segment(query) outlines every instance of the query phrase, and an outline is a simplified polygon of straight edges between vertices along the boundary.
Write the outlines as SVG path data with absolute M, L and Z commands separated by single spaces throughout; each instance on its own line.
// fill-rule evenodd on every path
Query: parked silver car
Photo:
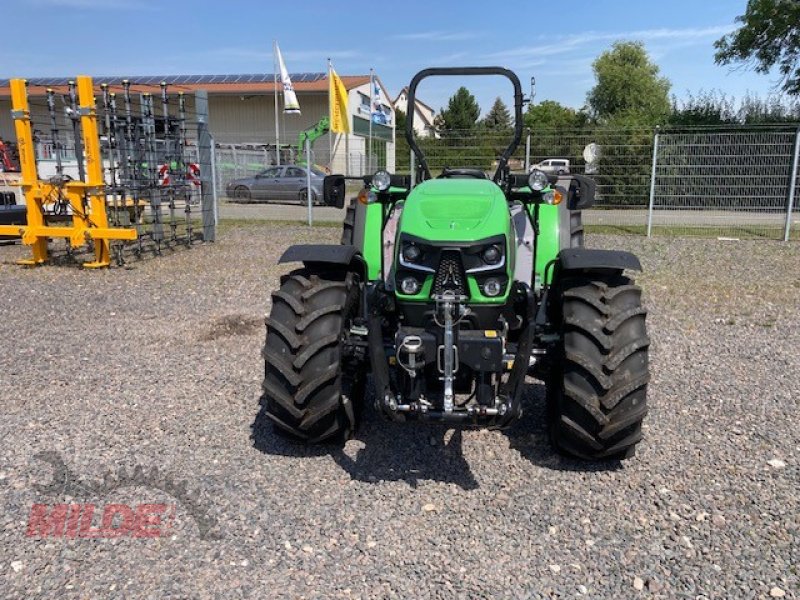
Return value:
M 307 172 L 305 166 L 295 165 L 270 167 L 252 177 L 242 178 L 230 181 L 226 188 L 226 197 L 242 202 L 259 201 L 300 202 L 304 204 L 307 202 Z M 311 172 L 311 179 L 312 201 L 316 203 L 322 200 L 323 194 L 323 180 L 326 174 L 313 166 Z
M 569 159 L 563 158 L 552 158 L 544 160 L 537 164 L 532 166 L 530 170 L 537 169 L 543 171 L 546 173 L 565 174 L 570 174 L 570 163 Z

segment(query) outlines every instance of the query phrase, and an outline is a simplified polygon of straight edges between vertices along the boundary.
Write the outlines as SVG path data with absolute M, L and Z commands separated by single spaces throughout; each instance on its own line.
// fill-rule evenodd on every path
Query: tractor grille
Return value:
M 467 290 L 466 279 L 459 252 L 450 250 L 446 250 L 442 252 L 439 266 L 436 272 L 432 293 L 436 295 L 449 291 L 453 293 L 457 296 L 467 296 Z

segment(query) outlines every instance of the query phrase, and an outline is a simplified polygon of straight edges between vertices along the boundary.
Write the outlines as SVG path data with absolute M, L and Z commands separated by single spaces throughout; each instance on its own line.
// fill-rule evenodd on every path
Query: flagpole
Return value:
M 332 122 L 331 108 L 332 94 L 332 78 L 331 74 L 332 66 L 331 60 L 328 56 L 327 61 L 327 68 L 329 103 L 329 122 L 328 140 L 329 144 L 328 167 L 329 171 L 332 171 L 332 158 L 333 146 L 332 142 L 333 138 L 333 133 L 330 129 Z
M 370 67 L 370 83 L 369 98 L 370 98 L 369 105 L 369 125 L 368 142 L 367 165 L 367 174 L 373 173 L 372 164 L 372 150 L 373 120 L 372 121 L 373 113 L 374 91 L 374 69 Z
M 273 55 L 274 77 L 274 96 L 275 118 L 276 146 L 276 165 L 281 166 L 280 147 L 279 118 L 278 84 L 277 51 L 277 40 L 273 40 Z

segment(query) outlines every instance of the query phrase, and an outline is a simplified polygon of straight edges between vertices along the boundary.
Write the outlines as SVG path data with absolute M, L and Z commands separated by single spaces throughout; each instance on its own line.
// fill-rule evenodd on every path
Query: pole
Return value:
M 214 185 L 214 166 L 212 155 L 214 143 L 208 127 L 208 93 L 204 90 L 195 91 L 195 106 L 197 133 L 198 159 L 200 168 L 201 190 L 201 206 L 203 237 L 203 242 L 214 242 L 216 238 L 217 200 Z
M 307 202 L 308 212 L 308 225 L 313 226 L 313 211 L 312 207 L 313 203 L 313 192 L 311 186 L 311 145 L 308 136 L 306 136 L 305 143 L 306 165 Z
M 653 152 L 651 173 L 650 192 L 647 225 L 647 238 L 651 237 L 655 194 L 655 184 L 657 163 L 657 159 L 659 143 L 659 129 L 657 126 L 654 136 L 654 143 Z
M 373 123 L 372 119 L 374 95 L 374 69 L 370 68 L 370 86 L 369 95 L 370 99 L 369 104 L 369 129 L 368 138 L 367 161 L 367 173 L 370 174 L 373 172 L 372 167 L 372 149 Z
M 350 175 L 350 157 L 349 140 L 350 134 L 345 132 L 345 175 L 348 176 Z M 347 118 L 349 119 L 349 114 Z
M 327 58 L 328 70 L 328 79 L 329 101 L 329 119 L 332 125 L 331 104 L 334 99 L 332 96 L 333 83 L 332 76 L 332 64 L 330 58 Z M 328 131 L 329 152 L 328 159 L 328 166 L 329 172 L 333 172 L 333 138 L 334 136 L 332 131 Z
M 276 143 L 276 165 L 281 166 L 280 147 L 279 118 L 278 84 L 277 51 L 277 41 L 273 40 L 273 55 L 274 77 L 274 101 L 275 121 Z
M 218 204 L 219 206 L 217 187 L 217 179 L 216 175 L 217 171 L 215 144 L 213 137 L 209 134 L 211 154 L 211 166 L 212 172 L 211 179 L 213 200 L 213 221 L 215 229 L 219 225 L 219 221 Z
M 10 84 L 12 111 L 19 153 L 19 161 L 22 179 L 22 187 L 26 202 L 27 226 L 36 228 L 46 226 L 44 214 L 43 202 L 39 188 L 39 182 L 35 152 L 29 102 L 27 91 L 27 82 L 22 79 L 11 79 Z M 22 264 L 35 265 L 44 263 L 48 256 L 47 237 L 35 237 L 31 243 L 33 255 L 31 260 L 18 261 Z
M 531 132 L 529 128 L 527 131 L 526 143 L 525 156 L 525 172 L 528 173 L 530 169 L 531 149 Z
M 798 127 L 795 138 L 794 153 L 792 165 L 792 171 L 789 180 L 790 185 L 784 235 L 784 241 L 789 241 L 791 230 L 792 215 L 794 208 L 795 193 L 797 182 L 798 159 L 800 158 L 800 127 Z
M 108 228 L 104 174 L 97 122 L 96 108 L 92 78 L 87 76 L 79 76 L 77 80 L 79 124 L 83 134 L 83 147 L 85 151 L 85 179 L 89 192 L 90 219 L 84 219 L 87 227 L 90 223 L 93 227 L 104 229 Z M 83 263 L 84 268 L 107 267 L 110 263 L 110 239 L 99 239 L 94 239 L 94 248 L 95 260 Z

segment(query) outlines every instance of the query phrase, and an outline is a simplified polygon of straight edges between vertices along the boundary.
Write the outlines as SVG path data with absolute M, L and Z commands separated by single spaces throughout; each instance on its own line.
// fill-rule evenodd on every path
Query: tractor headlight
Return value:
M 498 279 L 494 278 L 490 278 L 485 281 L 483 286 L 483 290 L 486 296 L 493 297 L 498 296 L 501 292 L 503 287 Z
M 400 287 L 403 294 L 406 295 L 416 295 L 419 291 L 421 286 L 416 278 L 408 276 L 402 279 Z
M 384 192 L 388 190 L 391 184 L 391 176 L 389 172 L 385 170 L 379 170 L 373 175 L 372 180 L 372 185 L 380 192 Z
M 402 251 L 404 260 L 409 263 L 414 263 L 418 261 L 422 253 L 419 247 L 416 244 L 410 243 L 405 245 Z
M 540 192 L 549 186 L 549 179 L 546 173 L 538 169 L 534 169 L 530 174 L 528 180 L 528 184 L 531 190 L 538 192 Z
M 482 254 L 482 258 L 485 263 L 489 265 L 495 265 L 499 263 L 502 258 L 502 254 L 500 248 L 496 245 L 491 245 L 484 250 Z

